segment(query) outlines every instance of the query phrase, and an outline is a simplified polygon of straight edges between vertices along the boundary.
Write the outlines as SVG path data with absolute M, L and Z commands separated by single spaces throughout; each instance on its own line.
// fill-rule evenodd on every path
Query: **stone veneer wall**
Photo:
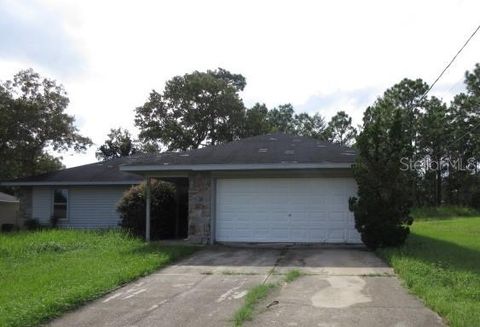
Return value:
M 191 173 L 189 176 L 188 207 L 189 205 L 188 216 L 188 240 L 194 243 L 198 243 L 207 244 L 210 240 L 212 201 L 211 196 L 211 177 L 210 173 L 198 172 L 200 173 Z
M 26 219 L 32 219 L 33 193 L 32 187 L 21 187 L 18 192 L 17 197 L 19 200 L 19 211 L 18 224 L 21 228 L 22 227 Z

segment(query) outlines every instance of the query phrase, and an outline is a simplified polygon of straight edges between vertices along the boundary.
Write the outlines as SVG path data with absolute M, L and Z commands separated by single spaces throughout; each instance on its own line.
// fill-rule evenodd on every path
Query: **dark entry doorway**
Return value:
M 185 239 L 188 235 L 188 178 L 158 178 L 159 181 L 171 183 L 175 189 L 173 204 L 167 209 L 169 210 L 168 214 L 161 214 L 162 210 L 154 210 L 155 203 L 152 201 L 152 213 L 156 212 L 158 214 L 152 214 L 151 220 L 152 226 L 152 239 Z

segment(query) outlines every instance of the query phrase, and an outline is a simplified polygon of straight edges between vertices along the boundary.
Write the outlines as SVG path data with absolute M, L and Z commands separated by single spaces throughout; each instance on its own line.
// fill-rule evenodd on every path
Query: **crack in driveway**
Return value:
M 435 326 L 436 316 L 403 289 L 396 278 L 375 278 L 394 276 L 392 269 L 370 252 L 358 249 L 286 248 L 234 248 L 215 246 L 205 248 L 186 259 L 163 269 L 132 284 L 126 285 L 107 295 L 51 322 L 49 326 L 129 326 L 146 327 L 162 325 L 169 326 L 226 326 L 242 303 L 247 290 L 254 286 L 268 281 L 293 269 L 300 269 L 303 274 L 302 278 L 276 292 L 275 298 L 279 303 L 258 316 L 251 325 L 273 326 L 284 325 L 290 322 L 300 325 L 317 325 L 321 322 L 344 325 L 368 326 L 369 319 L 374 319 L 372 326 L 381 326 L 374 321 L 382 321 L 384 325 L 402 323 L 409 326 L 410 319 L 417 319 L 418 324 Z M 334 297 L 341 292 L 358 294 L 370 298 L 371 302 L 357 301 L 346 307 L 330 307 Z M 366 284 L 361 287 L 354 283 L 342 283 L 343 279 L 352 280 L 357 278 Z M 321 306 L 315 307 L 310 300 L 316 295 L 315 302 Z M 418 308 L 412 314 L 408 307 Z M 390 317 L 389 310 L 396 310 Z M 135 293 L 132 297 L 121 299 Z

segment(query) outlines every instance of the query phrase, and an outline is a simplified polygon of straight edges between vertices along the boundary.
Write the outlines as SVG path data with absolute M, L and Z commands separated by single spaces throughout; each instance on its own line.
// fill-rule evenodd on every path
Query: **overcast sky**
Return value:
M 0 0 L 0 80 L 10 79 L 17 70 L 31 67 L 43 75 L 56 79 L 65 86 L 71 101 L 68 112 L 74 116 L 81 133 L 91 138 L 96 144 L 84 154 L 63 153 L 63 162 L 69 167 L 96 161 L 94 151 L 105 139 L 111 127 L 125 127 L 136 133 L 133 123 L 135 107 L 144 103 L 151 89 L 162 90 L 166 80 L 176 75 L 220 67 L 246 76 L 247 86 L 242 96 L 247 106 L 262 101 L 270 107 L 291 102 L 297 111 L 318 112 L 329 119 L 337 110 L 344 110 L 354 117 L 355 123 L 360 123 L 363 111 L 387 88 L 405 77 L 422 78 L 429 83 L 433 81 L 480 22 L 480 1 L 278 1 L 204 1 L 75 1 L 36 1 Z M 462 90 L 464 72 L 480 60 L 480 33 L 472 41 L 431 93 L 449 101 L 454 93 Z

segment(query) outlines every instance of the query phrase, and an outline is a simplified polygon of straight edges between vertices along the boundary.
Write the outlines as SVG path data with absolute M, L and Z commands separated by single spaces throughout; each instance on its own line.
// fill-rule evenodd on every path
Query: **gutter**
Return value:
M 352 168 L 353 163 L 303 163 L 295 163 L 261 164 L 210 164 L 188 165 L 171 165 L 167 163 L 159 165 L 135 165 L 121 166 L 119 167 L 120 171 L 136 172 L 157 171 L 223 171 L 246 170 L 275 170 L 277 169 L 282 170 L 289 169 L 293 170 L 308 169 L 325 169 L 340 168 L 347 169 Z
M 13 182 L 0 182 L 0 186 L 97 186 L 120 185 L 136 185 L 142 183 L 142 181 L 131 181 L 127 182 L 125 181 L 121 181 L 113 182 L 115 181 L 107 182 L 92 182 L 64 181 L 56 181 L 34 182 L 17 182 L 11 181 Z

